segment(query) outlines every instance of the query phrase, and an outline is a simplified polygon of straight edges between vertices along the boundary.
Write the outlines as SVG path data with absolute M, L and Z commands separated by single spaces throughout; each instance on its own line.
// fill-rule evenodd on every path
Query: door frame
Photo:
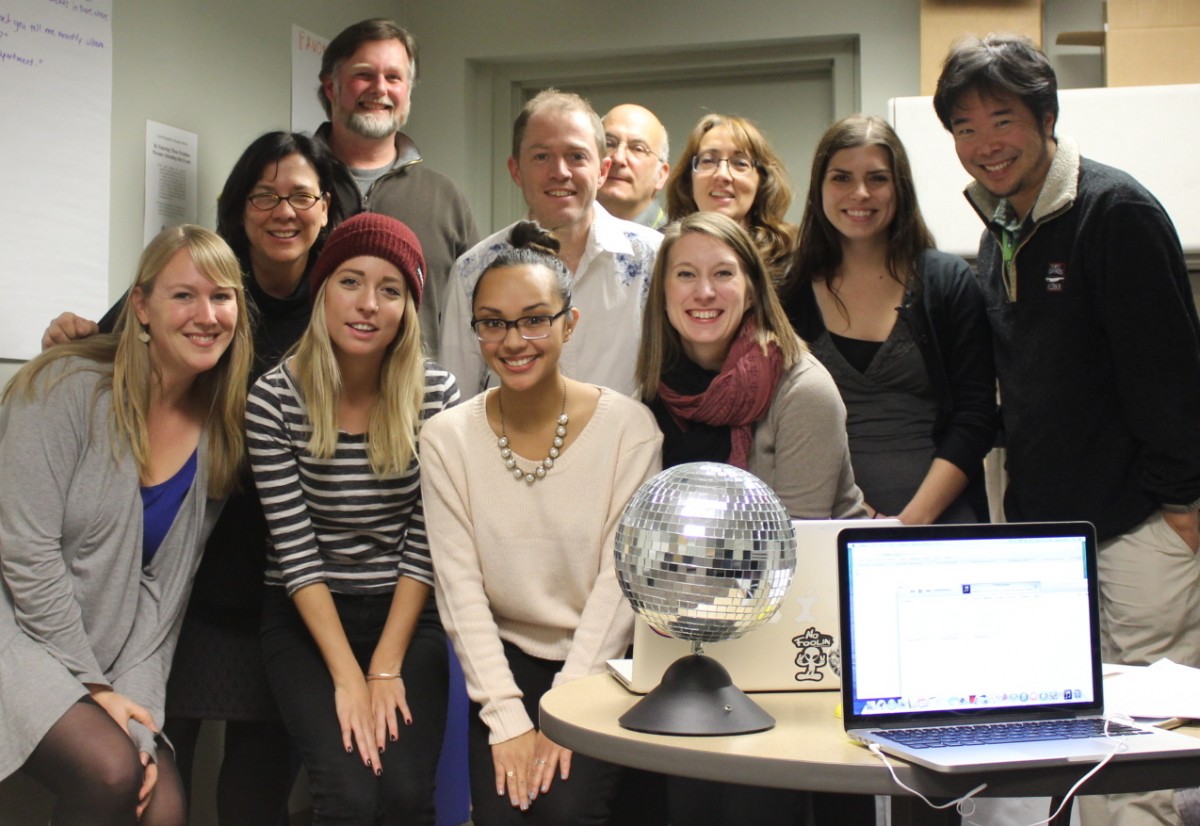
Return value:
M 860 111 L 860 68 L 858 35 L 834 37 L 799 38 L 735 44 L 704 44 L 652 52 L 619 51 L 521 60 L 471 60 L 474 93 L 471 136 L 468 141 L 473 173 L 477 180 L 490 180 L 491 192 L 486 201 L 490 213 L 481 220 L 482 225 L 498 228 L 519 219 L 527 210 L 520 192 L 512 183 L 506 164 L 511 152 L 511 127 L 526 100 L 549 85 L 568 90 L 575 86 L 634 85 L 641 83 L 662 83 L 680 79 L 692 83 L 710 78 L 776 79 L 799 74 L 829 77 L 835 118 Z

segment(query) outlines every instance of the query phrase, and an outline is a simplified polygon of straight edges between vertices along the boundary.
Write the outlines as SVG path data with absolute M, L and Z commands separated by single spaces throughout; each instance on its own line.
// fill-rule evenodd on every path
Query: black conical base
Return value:
M 773 728 L 776 721 L 733 684 L 726 669 L 714 659 L 700 654 L 692 654 L 678 660 L 667 669 L 660 684 L 619 719 L 620 726 L 636 731 L 661 734 L 705 736 L 751 733 Z

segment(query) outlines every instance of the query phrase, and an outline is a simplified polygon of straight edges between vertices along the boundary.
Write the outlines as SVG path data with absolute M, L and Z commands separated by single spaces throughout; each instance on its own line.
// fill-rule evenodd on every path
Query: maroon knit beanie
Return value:
M 385 260 L 396 266 L 403 276 L 416 307 L 420 306 L 426 267 L 420 243 L 411 230 L 403 223 L 386 215 L 368 212 L 356 215 L 343 222 L 329 235 L 310 275 L 310 300 L 314 301 L 322 284 L 346 261 L 359 256 L 371 256 Z

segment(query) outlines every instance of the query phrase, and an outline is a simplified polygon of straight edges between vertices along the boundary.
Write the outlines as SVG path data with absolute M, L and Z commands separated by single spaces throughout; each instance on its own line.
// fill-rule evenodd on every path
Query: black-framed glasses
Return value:
M 692 157 L 692 168 L 694 172 L 707 175 L 715 174 L 722 163 L 726 164 L 730 174 L 734 176 L 741 176 L 748 175 L 757 168 L 757 164 L 749 158 L 744 156 L 723 157 L 713 153 L 704 153 Z
M 569 302 L 562 310 L 552 315 L 536 315 L 522 317 L 512 320 L 498 318 L 472 319 L 470 325 L 479 341 L 487 343 L 495 343 L 504 339 L 509 328 L 516 328 L 520 336 L 526 340 L 539 340 L 548 337 L 555 321 L 567 313 L 572 308 Z
M 605 141 L 606 153 L 610 156 L 615 155 L 623 145 L 627 154 L 642 160 L 653 158 L 660 160 L 665 160 L 660 156 L 646 143 L 636 140 L 632 142 L 607 135 Z
M 255 208 L 262 211 L 271 211 L 277 207 L 281 201 L 286 201 L 295 209 L 299 211 L 305 211 L 312 208 L 324 196 L 303 192 L 299 192 L 286 196 L 281 196 L 275 193 L 265 192 L 260 192 L 248 196 L 247 201 Z

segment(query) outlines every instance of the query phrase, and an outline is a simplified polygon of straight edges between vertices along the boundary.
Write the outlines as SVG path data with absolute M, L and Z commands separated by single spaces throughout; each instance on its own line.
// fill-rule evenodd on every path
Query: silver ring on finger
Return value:
M 533 764 L 539 766 L 545 765 L 547 761 L 541 758 L 534 758 Z
M 506 777 L 510 779 L 515 777 L 515 772 L 510 770 L 506 772 Z

